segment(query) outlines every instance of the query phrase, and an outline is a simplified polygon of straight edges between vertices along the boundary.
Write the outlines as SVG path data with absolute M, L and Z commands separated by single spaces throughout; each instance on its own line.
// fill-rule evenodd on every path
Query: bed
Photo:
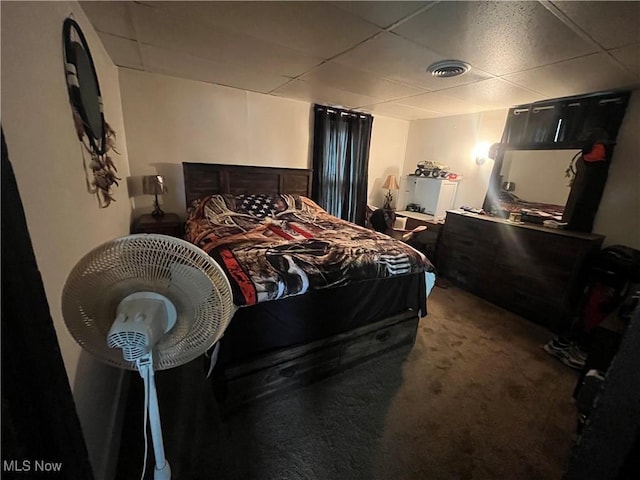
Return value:
M 511 192 L 501 190 L 497 196 L 497 200 L 494 204 L 494 213 L 503 218 L 508 218 L 511 213 L 521 213 L 524 221 L 541 224 L 545 220 L 552 220 L 561 221 L 565 206 L 559 205 L 527 201 L 520 198 Z
M 230 280 L 237 311 L 219 344 L 213 382 L 219 401 L 228 410 L 271 393 L 322 378 L 393 349 L 414 344 L 419 318 L 426 314 L 426 298 L 435 278 L 435 269 L 425 256 L 405 244 L 379 233 L 332 217 L 310 199 L 311 170 L 207 164 L 183 163 L 187 207 L 186 238 L 210 254 L 221 266 Z

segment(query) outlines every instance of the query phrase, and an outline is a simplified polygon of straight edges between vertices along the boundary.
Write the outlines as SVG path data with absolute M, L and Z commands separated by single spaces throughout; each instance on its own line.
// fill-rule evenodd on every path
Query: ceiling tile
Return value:
M 111 59 L 117 66 L 141 69 L 143 66 L 137 42 L 135 41 L 104 33 L 98 33 L 101 40 Z
M 372 72 L 389 79 L 409 84 L 427 90 L 437 90 L 489 78 L 489 74 L 473 68 L 466 74 L 459 77 L 445 79 L 432 77 L 426 73 L 427 67 L 436 61 L 443 60 L 442 56 L 412 42 L 390 33 L 385 33 L 360 45 L 353 50 L 336 58 L 334 61 L 345 65 L 349 65 Z
M 295 80 L 279 88 L 270 93 L 279 96 L 300 99 L 315 103 L 320 103 L 338 107 L 351 108 L 357 108 L 362 105 L 368 105 L 376 103 L 376 99 L 371 97 L 348 92 L 334 88 L 322 85 L 315 85 L 311 83 L 299 80 Z
M 102 2 L 88 1 L 82 1 L 80 4 L 82 9 L 90 20 L 92 24 L 97 31 L 131 39 L 135 39 L 135 31 L 132 24 L 128 6 L 129 2 L 107 1 Z
M 208 60 L 232 64 L 239 64 L 262 71 L 284 76 L 295 77 L 305 72 L 323 60 L 282 46 L 269 43 L 250 36 L 220 29 L 193 22 L 184 22 L 178 17 L 170 15 L 160 9 L 137 4 L 132 7 L 135 25 L 140 42 Z
M 608 52 L 612 55 L 626 67 L 640 77 L 640 43 L 616 49 L 610 51 Z
M 447 95 L 470 103 L 482 106 L 487 110 L 502 108 L 507 108 L 513 105 L 518 105 L 544 99 L 544 95 L 530 91 L 497 78 L 495 78 L 471 84 L 455 87 L 442 92 Z
M 439 113 L 390 102 L 382 103 L 360 107 L 363 110 L 375 114 L 409 120 L 413 120 L 431 118 L 435 118 L 442 115 Z
M 258 72 L 254 69 L 230 65 L 201 59 L 149 45 L 141 45 L 141 49 L 146 71 L 158 73 L 237 88 L 263 93 L 267 93 L 287 82 L 287 78 L 272 75 L 262 72 Z
M 159 8 L 193 22 L 202 22 L 249 35 L 270 42 L 307 52 L 312 55 L 327 59 L 376 34 L 380 29 L 372 24 L 327 2 L 289 2 L 285 1 L 245 2 L 217 2 L 155 2 Z
M 350 12 L 380 27 L 385 28 L 390 26 L 400 20 L 434 2 L 402 1 L 338 1 L 331 3 L 340 8 Z
M 259 92 L 358 109 L 367 107 L 382 115 L 410 119 L 469 113 L 535 100 L 536 92 L 548 98 L 640 85 L 640 2 L 483 1 L 399 2 L 351 1 L 314 2 L 284 1 L 252 2 L 162 2 L 146 0 L 133 2 L 81 2 L 82 7 L 99 34 L 106 49 L 117 65 Z M 425 71 L 432 62 L 456 57 L 473 65 L 471 71 L 459 77 L 442 79 L 429 76 Z M 393 32 L 382 31 L 394 25 Z
M 606 49 L 623 46 L 640 41 L 640 2 L 636 1 L 551 1 L 555 5 L 579 27 Z
M 622 68 L 605 53 L 599 53 L 568 61 L 506 76 L 504 78 L 516 84 L 544 93 L 549 98 L 583 94 L 629 86 L 637 83 L 637 79 Z
M 440 113 L 446 115 L 454 115 L 465 114 L 485 110 L 482 106 L 452 97 L 443 92 L 431 92 L 408 98 L 395 101 L 395 103 Z
M 413 40 L 446 57 L 463 60 L 482 70 L 496 75 L 500 75 L 540 66 L 594 52 L 596 47 L 576 34 L 551 13 L 537 2 L 506 1 L 502 2 L 457 2 L 442 2 L 395 28 L 394 32 Z
M 333 62 L 327 62 L 300 78 L 305 81 L 315 85 L 319 85 L 324 84 L 338 89 L 386 100 L 394 99 L 424 93 L 424 90 L 381 78 L 367 72 Z

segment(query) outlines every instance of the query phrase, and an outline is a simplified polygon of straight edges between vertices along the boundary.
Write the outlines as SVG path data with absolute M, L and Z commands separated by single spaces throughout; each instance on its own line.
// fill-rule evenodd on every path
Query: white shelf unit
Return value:
M 457 190 L 458 182 L 442 179 L 409 175 L 402 178 L 401 187 L 401 194 L 399 199 L 402 203 L 398 206 L 405 211 L 407 205 L 412 203 L 417 204 L 424 209 L 424 213 L 432 216 L 437 220 L 444 218 L 447 210 L 455 208 L 455 198 Z

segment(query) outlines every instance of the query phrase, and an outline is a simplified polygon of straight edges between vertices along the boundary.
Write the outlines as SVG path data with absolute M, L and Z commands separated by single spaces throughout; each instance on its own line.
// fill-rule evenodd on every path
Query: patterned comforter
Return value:
M 307 197 L 288 195 L 213 195 L 193 202 L 187 221 L 187 239 L 209 253 L 222 267 L 231 282 L 235 304 L 242 306 L 302 294 L 311 289 L 321 289 L 342 286 L 353 282 L 435 270 L 424 255 L 405 244 L 384 235 L 333 217 Z

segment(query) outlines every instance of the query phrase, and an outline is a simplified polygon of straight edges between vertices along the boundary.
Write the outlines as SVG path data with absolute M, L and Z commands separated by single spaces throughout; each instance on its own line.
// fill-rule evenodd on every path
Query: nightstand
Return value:
M 146 214 L 142 215 L 135 220 L 132 226 L 132 233 L 151 233 L 162 234 L 182 238 L 184 234 L 184 225 L 183 223 L 177 214 L 169 213 L 165 213 L 165 215 L 161 217 L 154 217 L 150 214 Z
M 444 220 L 435 220 L 433 216 L 417 212 L 403 211 L 396 211 L 396 218 L 401 217 L 406 217 L 406 230 L 412 230 L 419 226 L 426 226 L 428 229 L 418 233 L 414 236 L 414 242 L 421 246 L 420 250 L 426 253 L 433 264 L 437 266 L 438 245 L 442 228 L 444 224 Z

